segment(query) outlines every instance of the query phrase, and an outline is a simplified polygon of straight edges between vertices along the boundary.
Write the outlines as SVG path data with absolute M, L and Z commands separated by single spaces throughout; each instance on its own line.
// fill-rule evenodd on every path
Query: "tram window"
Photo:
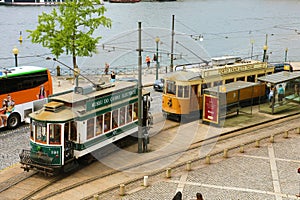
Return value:
M 167 81 L 167 91 L 166 92 L 170 94 L 175 94 L 176 96 L 176 86 L 174 81 Z
M 111 112 L 107 112 L 109 113 L 105 113 L 104 118 L 104 132 L 106 132 L 110 130 L 111 128 Z
M 245 77 L 238 77 L 237 76 L 236 81 L 245 81 Z
M 247 76 L 247 82 L 255 82 L 255 75 L 249 75 L 251 76 Z
M 206 83 L 208 89 L 209 88 L 210 88 L 212 84 L 213 83 Z
M 178 86 L 178 90 L 177 97 L 181 97 L 179 98 L 183 97 L 183 87 L 185 86 Z
M 128 123 L 132 121 L 132 105 L 128 105 L 127 108 L 126 123 Z
M 201 83 L 201 96 L 204 92 L 204 89 L 208 88 L 207 84 L 203 83 L 202 85 Z
M 33 140 L 34 135 L 33 130 L 33 126 L 34 125 L 30 124 L 30 138 Z
M 138 109 L 138 103 L 136 103 L 138 102 L 134 103 L 134 107 L 133 116 L 133 120 L 136 120 L 138 116 L 137 117 Z
M 212 84 L 215 86 L 217 86 L 222 85 L 222 81 L 216 81 Z
M 264 72 L 263 74 L 259 74 L 256 76 L 260 77 L 265 76 Z
M 95 122 L 94 118 L 90 118 L 92 119 L 87 120 L 87 139 L 89 139 L 93 137 L 94 135 L 94 120 Z
M 114 110 L 112 113 L 112 121 L 113 129 L 118 127 L 118 110 Z
M 120 120 L 119 125 L 121 126 L 125 124 L 125 107 L 121 107 L 123 108 L 120 108 Z
M 233 78 L 231 79 L 227 79 L 225 80 L 225 84 L 227 84 L 235 81 L 234 80 Z
M 97 116 L 96 121 L 96 135 L 100 135 L 103 131 L 102 129 L 103 125 L 103 115 L 99 115 L 101 116 Z
M 36 136 L 35 134 L 36 140 L 37 142 L 46 143 L 46 138 L 47 140 L 46 135 L 46 127 L 44 126 L 37 126 L 36 124 L 35 128 L 35 132 Z
M 61 125 L 57 124 L 50 124 L 49 127 L 49 143 L 52 144 L 61 144 L 60 140 L 61 130 Z
M 71 124 L 71 130 L 70 139 L 73 141 L 77 141 L 77 126 L 76 122 L 72 121 Z
M 189 96 L 190 90 L 190 86 L 185 86 L 183 87 L 184 93 L 184 98 L 188 98 Z
M 67 123 L 65 123 L 64 128 L 64 136 L 65 140 L 69 140 L 69 136 L 70 128 L 69 122 Z

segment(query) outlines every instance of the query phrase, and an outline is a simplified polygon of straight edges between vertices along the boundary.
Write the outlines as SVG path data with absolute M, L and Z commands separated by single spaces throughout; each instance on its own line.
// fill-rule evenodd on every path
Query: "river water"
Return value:
M 152 56 L 156 51 L 157 44 L 160 58 L 161 65 L 170 65 L 172 15 L 175 15 L 174 54 L 174 65 L 190 62 L 198 62 L 202 59 L 208 60 L 212 57 L 227 55 L 246 57 L 256 54 L 258 59 L 262 59 L 263 49 L 267 38 L 269 61 L 274 62 L 283 61 L 285 57 L 285 51 L 288 47 L 287 61 L 299 61 L 300 49 L 300 18 L 299 14 L 300 0 L 188 0 L 180 0 L 176 2 L 143 2 L 132 4 L 116 4 L 105 2 L 104 5 L 107 9 L 106 16 L 112 19 L 112 29 L 100 28 L 96 31 L 95 36 L 102 36 L 99 46 L 99 52 L 91 57 L 78 58 L 78 64 L 81 69 L 104 67 L 104 63 L 108 62 L 113 67 L 131 67 L 135 68 L 138 64 L 138 54 L 136 50 L 138 46 L 138 22 L 142 22 L 142 37 L 143 61 L 146 55 Z M 15 45 L 19 50 L 18 59 L 19 65 L 32 65 L 45 66 L 53 69 L 57 64 L 52 61 L 45 61 L 46 56 L 52 56 L 49 50 L 38 44 L 32 44 L 25 30 L 34 30 L 37 24 L 38 15 L 44 12 L 49 12 L 56 7 L 50 6 L 0 6 L 0 68 L 14 65 L 14 57 L 12 50 Z M 71 65 L 71 57 L 63 54 L 59 59 L 67 65 Z M 17 42 L 22 30 L 23 44 Z M 161 39 L 158 43 L 154 40 L 157 36 Z M 201 42 L 199 35 L 204 36 Z

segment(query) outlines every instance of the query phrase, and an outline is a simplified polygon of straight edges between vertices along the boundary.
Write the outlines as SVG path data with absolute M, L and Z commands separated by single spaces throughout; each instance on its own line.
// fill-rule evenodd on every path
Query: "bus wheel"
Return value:
M 10 115 L 7 121 L 7 125 L 9 129 L 12 129 L 17 127 L 20 123 L 20 116 L 18 114 L 14 113 Z

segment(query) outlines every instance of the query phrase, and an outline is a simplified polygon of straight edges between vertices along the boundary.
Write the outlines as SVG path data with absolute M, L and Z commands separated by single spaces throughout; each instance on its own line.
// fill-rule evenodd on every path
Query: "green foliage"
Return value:
M 105 17 L 104 14 L 106 10 L 104 6 L 102 6 L 100 0 L 66 0 L 64 3 L 59 5 L 58 9 L 54 8 L 50 14 L 44 12 L 38 16 L 38 24 L 36 30 L 26 30 L 30 33 L 29 35 L 33 43 L 38 43 L 47 48 L 51 49 L 51 53 L 57 57 L 64 53 L 73 56 L 73 65 L 75 68 L 76 62 L 76 56 L 90 56 L 95 53 L 97 48 L 96 46 L 101 37 L 99 36 L 94 38 L 93 35 L 95 31 L 101 25 L 108 28 L 111 28 L 111 20 Z

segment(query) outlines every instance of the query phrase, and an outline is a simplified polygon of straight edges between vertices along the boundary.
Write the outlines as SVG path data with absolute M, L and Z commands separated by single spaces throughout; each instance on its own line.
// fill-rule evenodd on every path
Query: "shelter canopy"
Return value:
M 291 72 L 284 71 L 276 73 L 261 77 L 258 77 L 258 81 L 267 82 L 273 84 L 277 84 L 285 82 L 296 79 L 300 78 L 300 72 Z

